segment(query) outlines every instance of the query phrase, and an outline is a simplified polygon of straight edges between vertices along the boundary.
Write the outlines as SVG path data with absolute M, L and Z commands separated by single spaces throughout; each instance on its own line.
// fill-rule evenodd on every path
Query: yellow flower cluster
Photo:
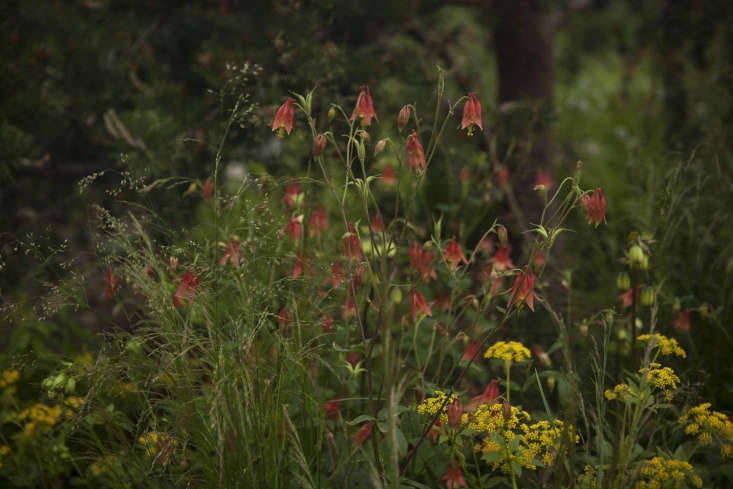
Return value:
M 1 445 L 3 446 L 0 446 L 0 467 L 1 469 L 3 465 L 1 461 L 3 457 L 9 453 L 10 453 L 11 450 L 9 446 L 5 445 Z
M 720 442 L 720 453 L 723 458 L 733 458 L 733 424 L 723 413 L 710 410 L 711 403 L 704 403 L 692 408 L 691 408 L 679 419 L 679 423 L 685 427 L 685 433 L 689 435 L 697 436 L 699 442 L 704 445 L 712 444 L 714 435 Z
M 93 463 L 89 466 L 89 470 L 93 476 L 98 477 L 115 470 L 120 465 L 119 460 L 115 455 L 107 455 L 103 457 L 98 459 Z
M 671 368 L 667 367 L 661 367 L 659 363 L 651 362 L 649 368 L 643 368 L 638 371 L 642 374 L 645 375 L 647 382 L 655 388 L 663 391 L 666 400 L 671 400 L 674 395 L 674 390 L 676 390 L 680 382 L 680 380 Z
M 37 403 L 19 413 L 17 419 L 21 422 L 28 420 L 25 424 L 23 431 L 25 435 L 30 437 L 37 431 L 44 431 L 57 423 L 63 413 L 63 408 L 59 405 L 52 407 L 41 403 Z
M 514 341 L 505 342 L 503 341 L 499 341 L 487 349 L 484 355 L 485 358 L 495 358 L 503 360 L 507 363 L 524 361 L 530 358 L 530 352 L 525 346 L 518 342 Z
M 419 414 L 423 414 L 433 416 L 444 406 L 440 415 L 440 421 L 445 424 L 448 423 L 447 410 L 448 408 L 456 398 L 455 394 L 451 395 L 449 400 L 445 403 L 447 396 L 443 391 L 436 390 L 433 396 L 425 399 L 417 406 L 416 410 Z M 464 414 L 463 418 L 467 420 L 467 415 Z
M 653 346 L 658 348 L 662 355 L 671 355 L 673 354 L 686 359 L 686 352 L 679 345 L 676 339 L 667 337 L 660 334 L 644 334 L 637 337 L 638 341 L 649 341 Z
M 151 456 L 157 456 L 160 452 L 164 452 L 168 455 L 171 449 L 177 445 L 177 440 L 173 439 L 167 434 L 154 431 L 150 431 L 139 437 L 138 442 L 144 446 L 146 455 Z
M 0 375 L 0 388 L 5 388 L 14 384 L 18 380 L 19 376 L 19 372 L 16 370 L 5 370 Z
M 631 397 L 636 397 L 637 395 L 627 384 L 623 383 L 615 386 L 612 390 L 608 389 L 604 392 L 604 396 L 609 400 L 617 400 L 625 402 Z
M 684 482 L 687 478 L 694 486 L 698 488 L 702 487 L 702 479 L 694 473 L 693 467 L 687 462 L 657 456 L 643 462 L 640 470 L 640 474 L 643 479 L 636 483 L 635 489 L 662 489 L 668 487 L 684 487 Z
M 513 439 L 513 430 L 517 428 L 521 423 L 520 418 L 530 422 L 531 416 L 525 411 L 521 411 L 517 408 L 513 406 L 510 407 L 510 413 L 509 417 L 504 417 L 504 405 L 500 403 L 482 404 L 476 409 L 468 421 L 468 428 L 474 431 L 488 433 L 497 432 L 501 433 L 508 432 L 512 432 L 509 437 Z
M 64 400 L 64 404 L 70 408 L 76 410 L 80 408 L 84 403 L 84 399 L 74 396 L 69 396 Z M 67 412 L 66 415 L 68 416 L 71 414 Z
M 556 419 L 552 421 L 540 421 L 530 426 L 524 424 L 520 427 L 524 433 L 520 437 L 522 458 L 525 458 L 531 462 L 536 459 L 541 460 L 545 467 L 552 464 L 555 455 L 559 446 L 559 441 L 565 430 L 564 423 L 560 420 Z M 575 443 L 579 443 L 579 436 L 574 434 L 573 426 L 569 426 L 567 432 L 570 437 Z

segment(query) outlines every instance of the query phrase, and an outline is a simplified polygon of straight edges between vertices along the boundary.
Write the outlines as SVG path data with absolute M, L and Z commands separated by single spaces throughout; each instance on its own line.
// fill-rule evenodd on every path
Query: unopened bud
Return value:
M 505 420 L 509 420 L 511 418 L 512 412 L 512 407 L 509 401 L 504 401 L 502 405 L 502 413 Z
M 629 262 L 632 267 L 636 267 L 642 269 L 646 269 L 648 266 L 648 258 L 645 253 L 640 246 L 636 245 L 632 245 L 628 252 L 628 258 Z
M 497 227 L 497 235 L 502 245 L 506 245 L 508 241 L 508 235 L 506 227 L 500 224 Z
M 463 406 L 462 402 L 460 398 L 456 398 L 453 402 L 448 408 L 448 417 L 449 425 L 452 429 L 456 429 L 460 428 L 462 419 L 463 410 Z
M 655 296 L 654 289 L 651 287 L 643 287 L 641 294 L 641 303 L 645 306 L 651 306 L 654 302 Z
M 174 256 L 170 256 L 169 259 L 169 270 L 172 276 L 176 273 L 176 272 L 178 264 L 178 258 Z
M 380 139 L 375 146 L 374 155 L 375 156 L 376 156 L 381 153 L 384 149 L 386 145 L 387 141 L 386 139 Z
M 673 310 L 674 312 L 678 312 L 681 310 L 681 306 L 679 301 L 680 300 L 676 298 L 673 304 Z
M 71 376 L 67 381 L 65 385 L 64 389 L 67 394 L 71 394 L 75 392 L 76 383 L 75 379 Z
M 586 322 L 582 322 L 579 328 L 580 335 L 584 337 L 587 336 L 588 332 L 588 325 Z
M 391 299 L 393 303 L 397 304 L 401 303 L 403 298 L 403 294 L 400 288 L 394 287 L 396 288 L 393 288 L 390 294 Z
M 631 283 L 629 274 L 625 272 L 618 273 L 616 284 L 619 290 L 625 291 L 631 288 Z
M 329 122 L 333 121 L 337 114 L 335 108 L 333 107 L 331 107 L 328 111 L 327 117 Z
M 314 139 L 313 146 L 313 156 L 316 157 L 320 156 L 323 152 L 326 146 L 327 142 L 327 138 L 323 133 L 319 133 Z
M 546 379 L 546 383 L 549 391 L 551 393 L 553 392 L 555 387 L 556 381 L 554 377 L 549 377 Z
M 409 121 L 411 115 L 411 111 L 410 106 L 404 105 L 399 112 L 397 120 L 398 127 L 400 132 L 405 128 Z

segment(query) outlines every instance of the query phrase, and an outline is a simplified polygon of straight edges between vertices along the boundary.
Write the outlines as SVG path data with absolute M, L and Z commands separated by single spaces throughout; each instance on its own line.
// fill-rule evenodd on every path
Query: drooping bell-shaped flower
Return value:
M 238 267 L 241 258 L 240 249 L 240 242 L 236 240 L 230 240 L 226 245 L 224 253 L 221 258 L 219 264 L 224 265 L 229 261 L 234 267 Z
M 295 99 L 289 97 L 283 105 L 278 110 L 272 124 L 272 131 L 276 132 L 278 137 L 284 137 L 284 132 L 290 133 L 293 127 L 294 111 L 294 105 Z
M 461 246 L 457 243 L 455 235 L 451 240 L 446 247 L 443 260 L 445 262 L 449 262 L 451 270 L 457 270 L 458 264 L 462 262 L 467 264 L 468 262 L 462 250 Z
M 361 117 L 361 125 L 364 127 L 371 125 L 371 119 L 373 118 L 379 121 L 374 109 L 372 98 L 370 94 L 369 87 L 362 84 L 355 108 L 350 118 L 351 121 L 355 120 L 357 117 Z
M 110 300 L 115 296 L 118 287 L 119 281 L 119 276 L 111 270 L 108 270 L 105 276 L 105 283 L 104 298 Z
M 371 422 L 367 422 L 360 428 L 354 436 L 353 446 L 356 447 L 361 446 L 371 435 L 372 430 L 372 426 Z
M 320 156 L 323 152 L 326 146 L 327 142 L 327 138 L 323 133 L 319 133 L 314 139 L 312 150 L 314 158 Z
M 412 133 L 408 136 L 407 143 L 408 166 L 413 170 L 417 172 L 426 170 L 426 162 L 423 147 L 420 142 L 417 134 L 415 130 L 412 130 Z
M 411 115 L 411 109 L 408 105 L 404 105 L 401 109 L 398 114 L 397 122 L 399 131 L 401 132 L 404 129 L 408 123 Z
M 466 488 L 468 486 L 459 464 L 454 460 L 448 468 L 446 473 L 442 479 L 446 481 L 446 485 L 448 489 Z
M 580 206 L 587 219 L 589 224 L 594 223 L 596 227 L 605 219 L 606 201 L 602 188 L 598 188 L 591 194 L 583 194 L 580 198 Z
M 187 270 L 182 278 L 178 279 L 179 285 L 173 296 L 173 302 L 176 307 L 183 307 L 186 303 L 191 304 L 194 298 L 196 290 L 199 286 L 200 276 L 195 274 L 192 270 Z
M 509 305 L 514 304 L 518 306 L 523 302 L 526 302 L 527 306 L 534 312 L 534 299 L 535 295 L 534 290 L 535 277 L 531 268 L 525 267 L 518 275 L 513 286 L 510 290 L 511 294 L 509 301 Z
M 447 413 L 449 425 L 453 430 L 460 428 L 462 423 L 463 409 L 463 404 L 461 399 L 458 396 L 451 404 L 448 408 Z
M 483 131 L 481 108 L 481 105 L 475 93 L 469 93 L 469 99 L 464 105 L 461 125 L 460 130 L 467 129 L 467 135 L 472 137 L 475 126 Z
M 424 297 L 420 292 L 415 289 L 410 291 L 409 298 L 410 307 L 411 313 L 413 320 L 417 320 L 418 313 L 423 313 L 427 316 L 432 316 L 432 312 L 426 301 Z

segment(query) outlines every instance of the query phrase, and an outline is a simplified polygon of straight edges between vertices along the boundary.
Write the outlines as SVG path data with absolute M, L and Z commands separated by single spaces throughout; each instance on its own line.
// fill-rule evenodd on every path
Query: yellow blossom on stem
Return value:
M 643 342 L 649 342 L 656 348 L 657 348 L 662 355 L 671 355 L 673 354 L 686 359 L 686 352 L 679 345 L 676 339 L 667 337 L 660 334 L 644 334 L 637 337 L 637 340 Z
M 525 346 L 518 342 L 514 341 L 505 342 L 503 341 L 498 341 L 495 344 L 488 348 L 484 355 L 485 358 L 495 358 L 503 360 L 508 363 L 515 362 L 521 362 L 530 358 L 530 351 Z

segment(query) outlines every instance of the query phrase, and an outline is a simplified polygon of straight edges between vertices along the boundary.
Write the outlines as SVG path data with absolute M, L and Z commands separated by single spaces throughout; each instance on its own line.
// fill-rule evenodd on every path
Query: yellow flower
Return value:
M 20 422 L 27 421 L 24 427 L 24 435 L 31 436 L 37 431 L 45 431 L 57 423 L 62 415 L 62 407 L 59 405 L 53 407 L 40 403 L 38 403 L 20 412 L 16 419 Z
M 714 439 L 718 439 L 721 444 L 721 456 L 728 458 L 733 456 L 733 424 L 726 415 L 720 412 L 710 410 L 711 403 L 703 403 L 689 409 L 682 415 L 678 421 L 684 428 L 685 433 L 690 435 L 697 436 L 699 442 L 704 445 L 708 445 L 713 443 Z
M 507 342 L 499 341 L 487 349 L 484 355 L 485 358 L 495 358 L 503 360 L 507 363 L 524 361 L 530 358 L 530 351 L 519 342 L 511 341 Z
M 637 397 L 637 395 L 627 384 L 623 383 L 615 386 L 612 390 L 608 389 L 604 392 L 604 396 L 609 400 L 617 400 L 625 402 L 631 397 Z
M 667 367 L 661 367 L 660 364 L 652 362 L 649 368 L 643 368 L 638 371 L 645 376 L 647 381 L 653 388 L 661 390 L 664 392 L 665 399 L 671 400 L 674 394 L 673 391 L 677 389 L 680 380 L 671 368 Z
M 18 380 L 19 376 L 19 372 L 16 370 L 7 370 L 0 373 L 0 388 L 5 388 L 13 384 Z
M 681 487 L 686 477 L 695 487 L 702 487 L 702 479 L 694 473 L 692 465 L 685 461 L 670 459 L 664 457 L 656 456 L 649 460 L 643 461 L 640 470 L 641 479 L 635 484 L 635 489 L 658 489 L 664 487 Z
M 667 337 L 660 334 L 644 334 L 637 337 L 638 341 L 647 341 L 655 347 L 658 348 L 662 355 L 671 355 L 673 354 L 686 359 L 686 353 L 679 345 L 676 339 Z

